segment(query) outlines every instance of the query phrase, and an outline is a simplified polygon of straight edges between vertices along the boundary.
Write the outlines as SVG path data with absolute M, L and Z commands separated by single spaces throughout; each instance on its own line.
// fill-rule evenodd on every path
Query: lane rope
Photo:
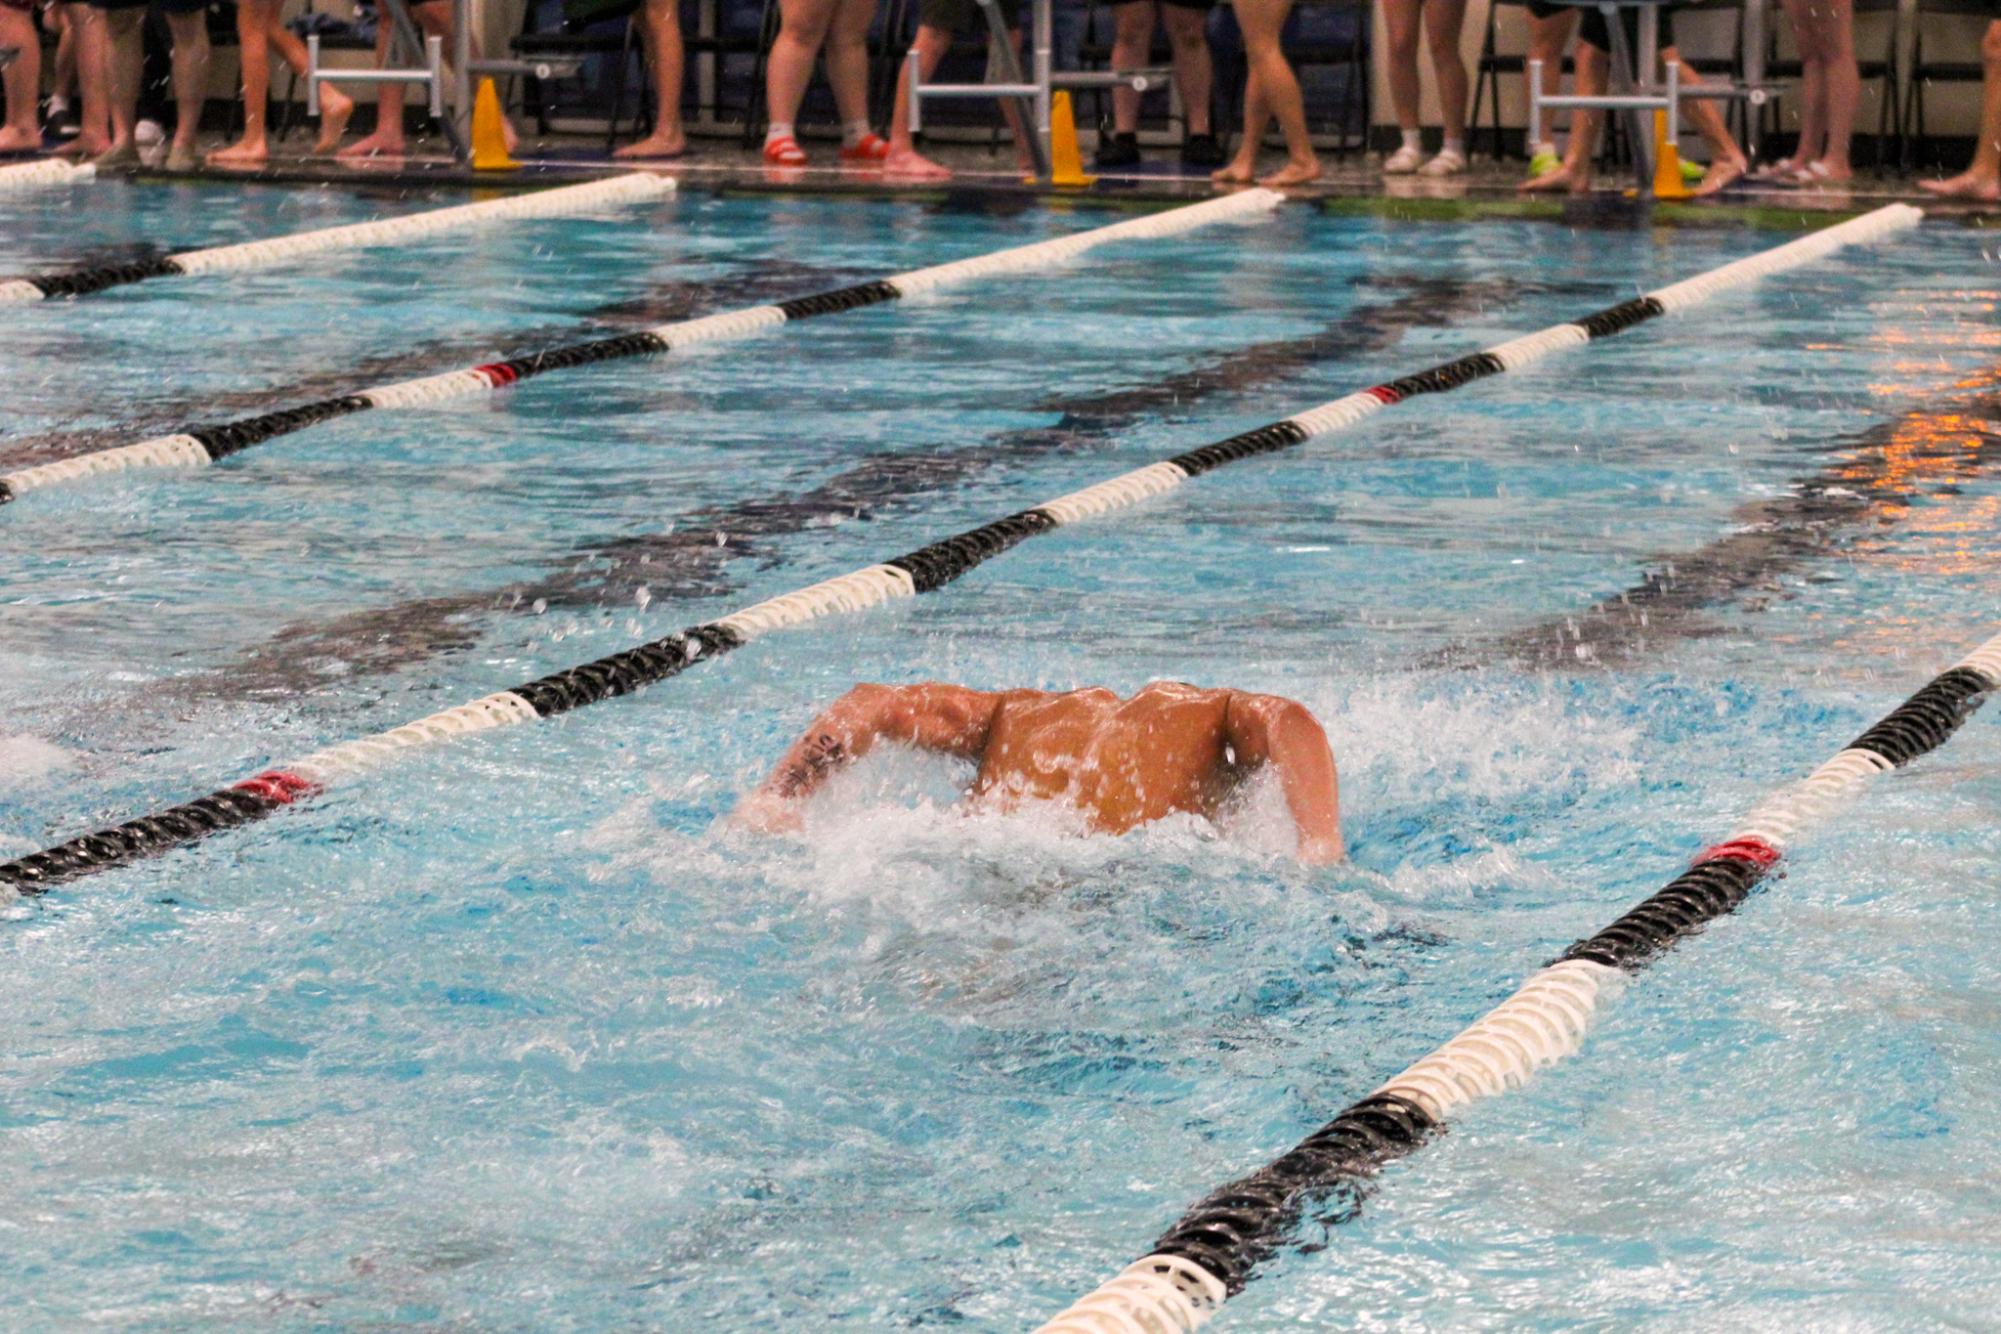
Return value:
M 1923 214 L 1910 206 L 1892 205 L 1567 324 L 1533 334 L 1104 481 L 878 564 L 771 598 L 720 619 L 460 705 L 384 733 L 324 749 L 182 805 L 0 864 L 0 883 L 25 894 L 203 839 L 225 828 L 247 824 L 396 758 L 402 751 L 471 733 L 548 717 L 635 691 L 778 630 L 936 590 L 1028 538 L 1146 500 L 1229 463 L 1284 449 L 1349 426 L 1410 396 L 1450 390 L 1707 299 L 1720 292 L 1821 258 L 1848 245 L 1875 241 L 1915 225 Z
M 675 193 L 674 179 L 645 172 L 630 172 L 609 178 L 399 216 L 178 253 L 116 265 L 104 265 L 0 281 L 0 302 L 27 303 L 55 297 L 75 297 L 160 277 L 198 275 L 276 267 L 307 256 L 331 251 L 393 245 L 444 232 L 528 218 L 564 215 L 655 199 Z
M 1061 237 L 772 304 L 748 307 L 597 340 L 557 347 L 532 355 L 399 382 L 218 425 L 195 425 L 176 433 L 0 474 L 0 505 L 31 491 L 103 474 L 138 468 L 202 467 L 282 435 L 331 419 L 372 409 L 413 407 L 493 391 L 550 371 L 630 357 L 656 356 L 696 345 L 751 336 L 786 323 L 864 308 L 998 275 L 1052 269 L 1097 246 L 1129 239 L 1156 239 L 1223 222 L 1248 221 L 1270 213 L 1284 198 L 1276 192 L 1257 188 Z
M 96 168 L 90 164 L 73 164 L 62 158 L 46 158 L 0 167 L 0 194 L 21 193 L 88 182 L 96 178 Z
M 1420 1148 L 1470 1104 L 1523 1086 L 1537 1071 L 1577 1051 L 1597 1012 L 1617 996 L 1625 982 L 1671 948 L 1742 905 L 1805 831 L 1853 801 L 1877 777 L 1940 747 L 2001 683 L 2001 635 L 1997 635 L 1902 703 L 1807 777 L 1769 795 L 1725 839 L 1699 854 L 1686 871 L 1597 934 L 1577 942 L 1481 1019 L 1350 1107 L 1279 1158 L 1203 1197 L 1154 1244 L 1153 1251 L 1039 1328 L 1038 1334 L 1105 1334 L 1109 1331 L 1189 1331 L 1201 1325 L 1254 1277 L 1257 1267 L 1280 1252 L 1308 1213 L 1321 1222 L 1353 1217 L 1366 1184 L 1383 1166 Z

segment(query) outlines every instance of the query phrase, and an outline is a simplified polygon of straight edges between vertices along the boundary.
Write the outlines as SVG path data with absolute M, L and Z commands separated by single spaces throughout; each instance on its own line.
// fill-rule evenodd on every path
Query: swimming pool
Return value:
M 1979 233 L 1934 226 L 1601 343 L 1022 547 L 936 596 L 770 638 L 629 701 L 432 751 L 249 831 L 7 909 L 3 991 L 17 1036 L 0 1066 L 0 1270 L 23 1323 L 558 1326 L 1030 1325 L 1104 1278 L 1207 1189 L 1256 1165 L 1458 1029 L 1556 952 L 1653 888 L 1766 790 L 1812 765 L 1992 629 L 1996 290 Z M 1403 223 L 1287 209 L 1267 224 L 1103 250 L 1061 276 L 1013 278 L 692 355 L 567 372 L 445 408 L 335 420 L 216 468 L 47 492 L 0 512 L 0 840 L 9 856 L 292 755 L 700 621 L 1277 416 L 1619 300 L 1784 238 L 1757 231 Z M 1976 946 L 1993 924 L 1997 742 L 1986 718 L 1794 853 L 1787 878 L 1633 986 L 1580 1055 L 1388 1172 L 1362 1217 L 1232 1301 L 1237 1325 L 1983 1321 L 2001 1282 L 1993 1240 L 1997 970 Z M 572 337 L 834 286 L 1103 222 L 1103 215 L 687 196 L 654 208 L 332 259 L 314 274 L 160 283 L 26 312 L 0 358 L 15 391 L 0 462 L 106 442 Z M 857 679 L 1131 687 L 1159 676 L 1295 694 L 1326 719 L 1341 765 L 1354 863 L 1332 872 L 1290 868 L 1268 811 L 1230 842 L 1188 825 L 1079 841 L 1038 818 L 955 817 L 945 772 L 891 761 L 830 795 L 814 844 L 756 843 L 713 824 L 819 706 Z M 103 184 L 83 212 L 18 207 L 0 271 L 237 239 L 446 201 Z M 1672 567 L 1673 596 L 1619 598 Z

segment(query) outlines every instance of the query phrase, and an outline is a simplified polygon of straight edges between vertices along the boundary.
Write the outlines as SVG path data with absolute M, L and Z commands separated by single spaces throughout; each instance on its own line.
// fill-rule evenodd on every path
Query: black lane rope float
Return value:
M 614 205 L 656 199 L 675 192 L 674 179 L 645 172 L 627 172 L 605 179 L 377 220 L 113 264 L 0 280 L 0 304 L 33 302 L 56 297 L 76 297 L 152 279 L 276 267 L 319 252 L 399 244 L 426 235 L 524 218 L 570 214 Z
M 740 585 L 727 568 L 737 560 L 754 559 L 767 571 L 778 561 L 769 541 L 836 521 L 862 521 L 905 512 L 974 477 L 1053 453 L 1076 454 L 1099 446 L 1154 413 L 1182 413 L 1216 394 L 1241 394 L 1312 367 L 1384 350 L 1420 325 L 1442 326 L 1534 291 L 1533 284 L 1425 280 L 1392 300 L 1360 307 L 1318 333 L 1250 344 L 1157 379 L 1078 397 L 1059 396 L 1025 407 L 1025 413 L 1055 416 L 1052 424 L 998 432 L 972 444 L 873 454 L 804 491 L 770 494 L 682 514 L 670 527 L 584 542 L 568 554 L 564 568 L 506 585 L 428 596 L 283 626 L 269 640 L 206 672 L 174 678 L 165 689 L 177 699 L 324 688 L 328 665 L 337 662 L 344 685 L 477 643 L 479 636 L 466 617 L 542 605 L 551 608 L 732 595 Z
M 1616 996 L 1623 982 L 1709 923 L 1738 909 L 1804 830 L 1847 804 L 1882 773 L 1901 767 L 1942 745 L 2001 682 L 2000 634 L 1906 700 L 1808 777 L 1768 796 L 1735 831 L 1697 856 L 1687 870 L 1598 933 L 1577 942 L 1478 1022 L 1347 1109 L 1267 1165 L 1208 1194 L 1160 1237 L 1150 1253 L 1040 1328 L 1039 1334 L 1100 1334 L 1108 1330 L 1187 1331 L 1203 1323 L 1254 1277 L 1260 1265 L 1284 1250 L 1304 1218 L 1335 1224 L 1355 1217 L 1368 1182 L 1388 1163 L 1412 1153 L 1437 1135 L 1453 1115 L 1477 1101 L 1524 1085 L 1536 1072 L 1578 1050 L 1596 1012 Z
M 370 352 L 343 366 L 311 370 L 289 385 L 220 391 L 146 402 L 137 416 L 118 424 L 75 428 L 62 427 L 0 438 L 0 473 L 83 455 L 186 421 L 196 411 L 259 415 L 299 402 L 302 394 L 338 396 L 356 392 L 392 373 L 406 375 L 433 372 L 462 364 L 470 354 L 490 353 L 502 358 L 528 354 L 558 339 L 624 332 L 796 291 L 806 283 L 849 276 L 845 271 L 761 256 L 711 278 L 669 278 L 653 281 L 634 295 L 584 308 L 565 321 L 490 334 L 458 330 L 389 352 Z
M 721 619 L 475 700 L 380 734 L 321 750 L 190 802 L 0 864 L 0 884 L 34 895 L 49 886 L 203 839 L 221 830 L 259 820 L 301 799 L 389 761 L 405 750 L 471 732 L 532 721 L 633 692 L 779 629 L 938 589 L 1027 538 L 1143 501 L 1226 464 L 1290 447 L 1346 427 L 1410 396 L 1449 390 L 1707 299 L 1715 293 L 1821 258 L 1847 245 L 1876 240 L 1916 224 L 1923 215 L 1913 207 L 1893 205 L 1584 318 L 1526 336 L 1125 474 L 872 566 L 767 600 Z
M 1158 238 L 1222 222 L 1252 220 L 1266 215 L 1283 200 L 1277 192 L 1257 188 L 1062 237 L 767 305 L 760 305 L 550 349 L 489 364 L 408 380 L 220 424 L 191 426 L 184 431 L 0 474 L 0 505 L 31 491 L 106 473 L 141 468 L 203 467 L 275 438 L 333 419 L 372 409 L 412 407 L 497 390 L 546 372 L 628 358 L 656 356 L 699 344 L 750 336 L 786 323 L 865 308 L 1004 273 L 1052 269 L 1092 248 L 1120 240 Z

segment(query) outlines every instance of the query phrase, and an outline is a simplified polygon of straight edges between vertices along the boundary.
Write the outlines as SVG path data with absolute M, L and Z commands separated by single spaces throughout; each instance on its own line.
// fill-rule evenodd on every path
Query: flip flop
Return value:
M 767 164 L 784 167 L 802 167 L 807 165 L 808 157 L 792 136 L 781 136 L 766 143 L 763 150 L 763 159 Z

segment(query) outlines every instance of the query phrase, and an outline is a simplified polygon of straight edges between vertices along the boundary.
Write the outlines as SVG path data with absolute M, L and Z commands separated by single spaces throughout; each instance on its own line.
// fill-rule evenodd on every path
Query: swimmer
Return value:
M 883 741 L 970 760 L 978 768 L 967 797 L 976 805 L 1006 810 L 1034 801 L 1059 801 L 1079 811 L 1092 831 L 1117 834 L 1183 811 L 1215 821 L 1252 776 L 1268 770 L 1278 779 L 1297 832 L 1297 856 L 1308 865 L 1342 860 L 1336 767 L 1325 733 L 1304 705 L 1276 696 L 1163 682 L 1149 685 L 1126 700 L 1104 687 L 1060 693 L 1029 689 L 985 691 L 941 683 L 856 686 L 818 718 L 732 818 L 739 824 L 764 833 L 801 827 L 799 803 Z

